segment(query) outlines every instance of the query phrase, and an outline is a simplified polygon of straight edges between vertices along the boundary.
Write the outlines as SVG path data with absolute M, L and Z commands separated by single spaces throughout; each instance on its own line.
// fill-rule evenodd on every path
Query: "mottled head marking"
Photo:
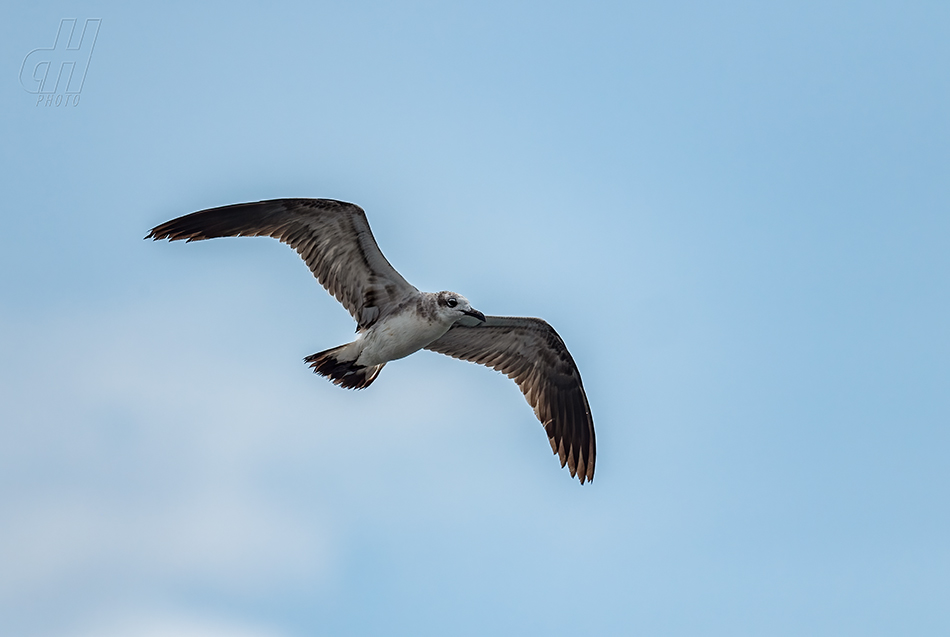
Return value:
M 459 300 L 465 298 L 455 293 L 447 291 L 438 292 L 437 298 L 438 304 L 441 307 L 456 308 L 459 304 Z
M 484 315 L 473 308 L 468 300 L 463 296 L 450 291 L 438 292 L 436 296 L 438 314 L 446 320 L 455 321 L 465 316 L 474 317 L 481 321 L 485 320 Z

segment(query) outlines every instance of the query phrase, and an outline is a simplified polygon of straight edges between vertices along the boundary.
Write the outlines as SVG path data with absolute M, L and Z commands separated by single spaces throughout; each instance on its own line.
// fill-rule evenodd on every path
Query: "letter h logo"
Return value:
M 24 60 L 20 74 L 21 85 L 30 93 L 53 94 L 59 92 L 67 94 L 80 94 L 102 19 L 86 19 L 81 33 L 77 33 L 76 19 L 62 19 L 56 39 L 52 48 L 46 49 L 42 48 L 31 51 Z

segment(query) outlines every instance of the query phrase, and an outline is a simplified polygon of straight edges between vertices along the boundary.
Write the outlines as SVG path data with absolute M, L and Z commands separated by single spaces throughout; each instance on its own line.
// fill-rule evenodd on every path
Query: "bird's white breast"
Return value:
M 446 333 L 451 326 L 451 322 L 447 323 L 427 319 L 412 311 L 405 311 L 385 318 L 361 335 L 363 347 L 357 362 L 361 365 L 375 365 L 405 357 L 421 349 Z

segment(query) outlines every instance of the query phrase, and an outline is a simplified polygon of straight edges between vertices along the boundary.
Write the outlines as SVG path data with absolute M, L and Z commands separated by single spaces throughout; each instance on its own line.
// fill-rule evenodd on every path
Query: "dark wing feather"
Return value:
M 578 369 L 562 340 L 553 328 L 542 319 L 488 316 L 485 323 L 469 326 L 456 323 L 445 335 L 428 345 L 426 349 L 487 366 L 506 374 L 517 383 L 545 428 L 553 451 L 559 455 L 562 468 L 566 463 L 572 476 L 578 475 L 581 483 L 593 479 L 595 462 L 596 446 L 592 416 Z
M 238 204 L 200 211 L 170 221 L 153 228 L 146 238 L 191 241 L 230 236 L 270 236 L 287 244 L 298 252 L 319 282 L 346 307 L 361 328 L 368 328 L 406 295 L 417 291 L 389 263 L 378 248 L 363 210 L 354 204 L 325 199 L 281 199 L 252 203 Z

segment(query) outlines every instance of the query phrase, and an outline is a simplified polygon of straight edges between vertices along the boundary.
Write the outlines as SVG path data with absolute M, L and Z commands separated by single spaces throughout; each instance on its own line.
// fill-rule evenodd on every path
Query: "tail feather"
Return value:
M 344 360 L 342 350 L 348 345 L 343 345 L 308 356 L 304 360 L 317 374 L 327 377 L 335 384 L 344 388 L 365 389 L 375 380 L 385 363 L 373 366 L 365 366 L 356 364 L 355 360 Z

